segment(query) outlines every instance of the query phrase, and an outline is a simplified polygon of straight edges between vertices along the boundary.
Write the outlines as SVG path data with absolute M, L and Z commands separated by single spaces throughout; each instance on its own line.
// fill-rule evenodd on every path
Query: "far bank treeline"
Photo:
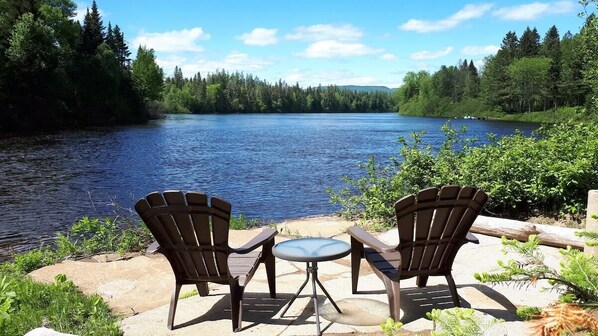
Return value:
M 252 75 L 237 72 L 229 73 L 223 70 L 210 73 L 204 78 L 199 72 L 191 78 L 185 78 L 180 68 L 176 67 L 173 76 L 166 79 L 163 94 L 163 109 L 170 113 L 279 113 L 342 112 L 388 112 L 397 108 L 392 93 L 378 91 L 366 92 L 347 90 L 334 86 L 302 88 L 297 84 L 291 86 L 282 81 L 271 84 Z
M 82 24 L 74 20 L 76 7 L 75 3 L 69 0 L 0 0 L 0 131 L 13 131 L 139 122 L 149 119 L 147 102 L 157 98 L 161 91 L 163 73 L 156 64 L 153 51 L 140 48 L 134 61 L 129 60 L 130 53 L 123 34 L 118 25 L 105 27 L 95 2 L 87 12 Z M 154 78 L 158 78 L 157 94 L 151 84 Z
M 481 74 L 471 61 L 460 61 L 456 66 L 443 66 L 433 74 L 425 71 L 407 73 L 401 88 L 396 92 L 400 113 L 408 115 L 443 116 L 461 116 L 465 115 L 499 117 L 509 114 L 517 114 L 535 111 L 547 111 L 565 107 L 586 107 L 586 112 L 596 112 L 598 107 L 598 23 L 595 14 L 586 15 L 585 23 L 580 32 L 574 35 L 568 32 L 561 37 L 557 28 L 553 25 L 542 38 L 536 28 L 527 28 L 519 38 L 515 32 L 507 32 L 497 53 L 486 58 Z

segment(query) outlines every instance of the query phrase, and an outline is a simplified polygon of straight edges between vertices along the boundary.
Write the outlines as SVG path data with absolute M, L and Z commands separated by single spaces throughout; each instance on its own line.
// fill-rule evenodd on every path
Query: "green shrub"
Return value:
M 385 336 L 394 336 L 401 335 L 401 329 L 403 326 L 403 322 L 402 324 L 399 320 L 395 322 L 392 318 L 389 317 L 386 321 L 385 323 L 381 324 L 381 328 Z
M 486 320 L 481 317 L 475 315 L 475 310 L 462 308 L 444 309 L 434 309 L 426 314 L 434 323 L 434 330 L 432 333 L 433 336 L 469 336 L 484 335 L 486 330 L 491 327 L 500 322 L 501 321 L 493 318 Z
M 143 251 L 153 239 L 152 235 L 144 225 L 138 225 L 130 220 L 126 220 L 120 217 L 103 219 L 85 217 L 78 221 L 65 233 L 58 233 L 54 245 L 47 245 L 15 255 L 13 261 L 0 265 L 0 270 L 6 273 L 26 274 L 36 269 L 59 262 L 67 258 L 89 256 L 100 253 L 115 252 L 121 254 L 138 251 Z
M 573 216 L 577 218 L 584 215 L 587 190 L 598 188 L 598 175 L 594 172 L 598 164 L 598 124 L 565 124 L 541 128 L 531 136 L 527 137 L 520 133 L 498 139 L 489 134 L 489 144 L 476 147 L 476 139 L 465 138 L 465 130 L 456 131 L 447 122 L 442 129 L 446 138 L 438 150 L 422 141 L 422 133 L 414 133 L 410 142 L 400 138 L 399 142 L 401 146 L 398 158 L 391 158 L 387 165 L 380 165 L 372 158 L 365 164 L 359 165 L 365 174 L 359 178 L 344 177 L 347 187 L 336 191 L 328 188 L 332 202 L 342 205 L 341 214 L 347 217 L 357 217 L 389 224 L 394 224 L 393 204 L 402 197 L 427 187 L 439 187 L 449 184 L 472 185 L 483 189 L 491 197 L 485 208 L 490 212 L 505 216 L 518 218 L 536 215 L 555 217 Z
M 232 216 L 230 220 L 230 229 L 235 230 L 243 230 L 259 226 L 260 224 L 259 220 L 257 219 L 251 219 L 243 215 L 240 215 L 236 216 Z
M 66 280 L 65 275 L 57 276 L 54 284 L 45 284 L 37 283 L 27 276 L 7 275 L 0 283 L 0 335 L 22 335 L 33 329 L 43 325 L 61 332 L 82 335 L 122 335 L 117 319 L 111 315 L 108 306 L 99 295 L 86 296 L 79 292 L 71 282 Z

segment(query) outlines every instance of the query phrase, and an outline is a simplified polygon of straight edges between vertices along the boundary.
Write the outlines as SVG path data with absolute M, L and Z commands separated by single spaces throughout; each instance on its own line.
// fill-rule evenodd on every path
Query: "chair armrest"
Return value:
M 477 237 L 470 232 L 468 232 L 466 236 L 466 241 L 470 243 L 479 244 L 479 241 Z
M 155 241 L 149 245 L 145 253 L 148 254 L 162 253 L 162 248 L 157 241 Z
M 368 246 L 381 253 L 387 252 L 391 252 L 396 251 L 395 247 L 388 246 L 376 238 L 366 231 L 361 228 L 356 226 L 351 226 L 347 231 L 351 237 L 355 239 L 361 243 Z
M 233 249 L 235 253 L 242 254 L 246 254 L 263 245 L 269 241 L 274 239 L 278 232 L 274 229 L 270 228 L 265 229 L 247 243 L 239 248 Z

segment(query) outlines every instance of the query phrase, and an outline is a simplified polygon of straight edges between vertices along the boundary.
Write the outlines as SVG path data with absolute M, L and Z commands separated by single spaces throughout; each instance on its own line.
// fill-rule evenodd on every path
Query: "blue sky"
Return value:
M 576 34 L 583 22 L 576 14 L 583 8 L 574 0 L 540 1 L 497 1 L 491 2 L 382 0 L 384 1 L 320 0 L 283 1 L 279 0 L 200 1 L 182 0 L 96 0 L 105 25 L 111 22 L 120 26 L 132 51 L 142 44 L 155 50 L 158 62 L 167 75 L 171 75 L 175 66 L 181 67 L 185 76 L 189 77 L 198 72 L 204 74 L 220 69 L 249 73 L 271 82 L 281 79 L 290 84 L 299 83 L 302 87 L 333 84 L 340 85 L 382 85 L 394 88 L 399 86 L 406 72 L 424 70 L 434 72 L 442 65 L 455 65 L 461 59 L 473 59 L 476 65 L 481 66 L 485 56 L 495 53 L 507 31 L 515 31 L 519 37 L 527 26 L 536 27 L 542 38 L 550 26 L 556 25 L 561 35 L 568 31 Z M 91 4 L 91 0 L 77 2 L 79 19 Z

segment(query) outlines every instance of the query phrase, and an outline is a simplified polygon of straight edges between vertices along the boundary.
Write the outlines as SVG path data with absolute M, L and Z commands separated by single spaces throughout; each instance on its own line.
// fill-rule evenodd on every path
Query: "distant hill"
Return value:
M 395 91 L 395 89 L 392 89 L 385 86 L 367 86 L 349 85 L 345 85 L 343 86 L 337 86 L 338 88 L 347 90 L 351 90 L 361 92 L 373 92 L 378 91 L 391 93 Z

